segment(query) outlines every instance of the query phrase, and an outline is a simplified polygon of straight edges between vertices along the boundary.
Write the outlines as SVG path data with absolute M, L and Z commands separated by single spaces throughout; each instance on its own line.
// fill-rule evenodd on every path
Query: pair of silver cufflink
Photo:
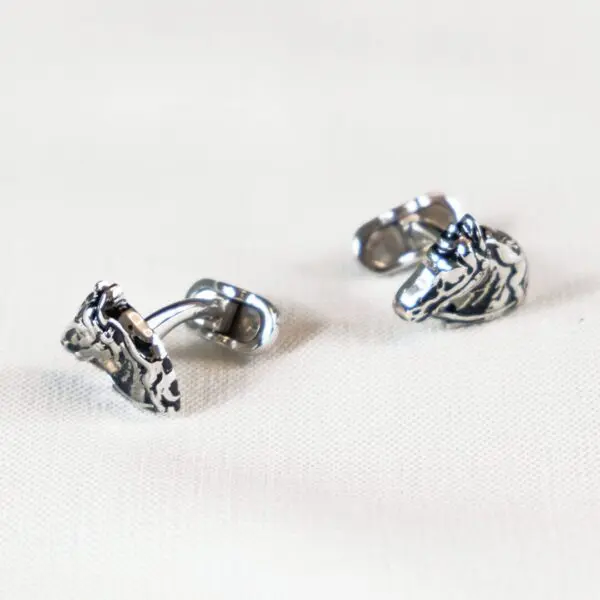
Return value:
M 429 194 L 417 198 L 368 222 L 356 232 L 353 251 L 361 263 L 373 272 L 386 273 L 416 265 L 416 269 L 398 291 L 393 304 L 396 314 L 404 320 L 418 322 L 431 318 L 457 323 L 483 322 L 500 317 L 524 302 L 528 283 L 528 268 L 526 258 L 519 244 L 505 233 L 481 225 L 469 214 L 462 215 L 455 201 L 441 194 Z M 279 327 L 279 312 L 269 300 L 236 286 L 204 278 L 193 285 L 183 300 L 163 308 L 144 318 L 132 307 L 117 284 L 99 282 L 84 302 L 63 336 L 62 345 L 80 360 L 90 362 L 110 375 L 116 389 L 135 404 L 152 411 L 162 413 L 181 410 L 181 397 L 177 377 L 163 341 L 164 337 L 177 326 L 184 323 L 198 332 L 201 337 L 234 351 L 250 354 L 260 351 L 275 341 Z

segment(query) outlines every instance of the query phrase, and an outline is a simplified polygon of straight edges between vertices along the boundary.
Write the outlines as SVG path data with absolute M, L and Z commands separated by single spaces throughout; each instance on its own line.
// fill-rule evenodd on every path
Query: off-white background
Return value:
M 600 9 L 592 0 L 419 1 L 337 0 L 276 1 L 2 0 L 0 4 L 0 338 L 0 599 L 229 599 L 594 600 L 600 597 L 599 176 L 598 172 Z M 404 277 L 376 278 L 354 265 L 350 242 L 355 228 L 378 213 L 433 188 L 454 194 L 484 223 L 505 228 L 525 246 L 532 266 L 528 305 L 507 319 L 458 330 L 403 324 L 391 311 L 392 296 Z M 140 413 L 112 391 L 108 378 L 65 354 L 58 343 L 63 328 L 98 278 L 120 281 L 133 304 L 144 314 L 180 297 L 197 277 L 226 279 L 271 298 L 285 318 L 280 343 L 272 352 L 247 362 L 199 344 L 191 332 L 179 331 L 167 340 L 181 379 L 188 414 L 171 420 Z

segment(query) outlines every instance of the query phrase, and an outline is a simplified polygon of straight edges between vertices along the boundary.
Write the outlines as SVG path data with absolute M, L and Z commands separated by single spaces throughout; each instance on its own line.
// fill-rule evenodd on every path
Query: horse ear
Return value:
M 471 240 L 476 248 L 481 251 L 485 251 L 485 242 L 483 233 L 480 226 L 472 215 L 466 214 L 459 222 L 457 226 L 460 232 Z

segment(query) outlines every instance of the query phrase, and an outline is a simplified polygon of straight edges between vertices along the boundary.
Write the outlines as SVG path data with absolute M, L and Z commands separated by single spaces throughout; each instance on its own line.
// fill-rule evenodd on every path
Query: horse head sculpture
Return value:
M 471 215 L 465 215 L 462 219 L 445 230 L 437 242 L 433 244 L 416 270 L 398 292 L 394 304 L 394 311 L 405 321 L 421 322 L 430 316 L 450 322 L 469 322 L 490 320 L 515 307 L 523 301 L 527 286 L 527 267 L 524 255 L 516 242 L 506 234 L 479 225 Z

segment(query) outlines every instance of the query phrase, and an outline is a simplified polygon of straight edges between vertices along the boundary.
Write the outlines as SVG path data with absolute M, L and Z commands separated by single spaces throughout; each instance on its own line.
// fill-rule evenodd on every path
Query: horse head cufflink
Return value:
M 181 398 L 178 381 L 173 366 L 162 339 L 178 325 L 185 323 L 206 339 L 238 352 L 253 353 L 274 342 L 277 336 L 279 317 L 278 311 L 268 300 L 235 286 L 209 279 L 204 279 L 195 283 L 187 293 L 186 299 L 163 308 L 144 318 L 130 305 L 119 285 L 100 281 L 84 302 L 63 336 L 62 345 L 82 361 L 90 362 L 109 374 L 117 390 L 138 406 L 160 413 L 180 410 Z
M 357 231 L 354 241 L 354 251 L 360 262 L 372 271 L 387 273 L 399 268 L 417 265 L 416 269 L 397 292 L 393 305 L 396 315 L 407 321 L 420 322 L 430 317 L 453 323 L 483 322 L 499 317 L 520 305 L 524 301 L 528 285 L 528 266 L 526 258 L 519 244 L 506 233 L 481 225 L 469 214 L 462 216 L 455 201 L 440 194 L 432 194 L 419 197 L 367 223 Z

